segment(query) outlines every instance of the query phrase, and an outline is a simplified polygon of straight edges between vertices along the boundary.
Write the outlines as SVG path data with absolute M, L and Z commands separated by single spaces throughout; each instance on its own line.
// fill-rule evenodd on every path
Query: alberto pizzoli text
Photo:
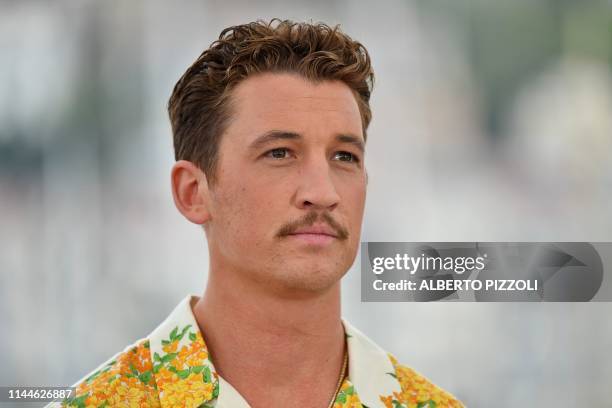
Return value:
M 471 290 L 478 291 L 482 290 L 501 291 L 538 291 L 538 279 L 523 280 L 503 279 L 488 279 L 484 280 L 470 279 L 424 279 L 419 282 L 405 279 L 395 282 L 386 282 L 379 279 L 373 281 L 373 290 L 380 291 L 460 291 Z

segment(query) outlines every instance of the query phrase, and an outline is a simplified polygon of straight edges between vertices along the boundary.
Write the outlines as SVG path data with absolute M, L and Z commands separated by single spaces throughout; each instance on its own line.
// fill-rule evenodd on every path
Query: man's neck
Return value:
M 206 342 L 215 368 L 222 377 L 241 393 L 253 408 L 282 406 L 290 397 L 296 406 L 326 407 L 335 390 L 344 354 L 344 331 L 340 317 L 340 285 L 339 281 L 327 291 L 313 296 L 277 296 L 242 280 L 230 271 L 211 271 L 205 295 L 192 306 L 194 315 Z

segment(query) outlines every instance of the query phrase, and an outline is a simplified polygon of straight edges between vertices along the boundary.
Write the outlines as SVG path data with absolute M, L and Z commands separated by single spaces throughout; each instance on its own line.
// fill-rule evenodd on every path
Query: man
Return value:
M 460 402 L 387 354 L 340 316 L 340 280 L 353 263 L 359 243 L 367 180 L 364 164 L 365 134 L 371 118 L 369 103 L 373 75 L 367 50 L 334 27 L 275 20 L 230 27 L 198 58 L 177 83 L 169 102 L 176 158 L 171 177 L 175 206 L 189 221 L 203 226 L 208 242 L 210 266 L 208 283 L 203 297 L 188 296 L 151 335 L 127 348 L 79 383 L 76 396 L 63 405 L 85 406 L 238 407 L 460 407 Z

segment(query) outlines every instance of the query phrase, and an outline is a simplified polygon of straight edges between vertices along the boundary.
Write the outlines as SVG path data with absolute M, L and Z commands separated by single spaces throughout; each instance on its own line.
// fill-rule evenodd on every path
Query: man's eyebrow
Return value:
M 302 139 L 302 135 L 291 131 L 275 130 L 271 130 L 259 136 L 250 144 L 249 148 L 255 150 L 260 148 L 271 142 L 279 140 L 295 140 Z M 347 143 L 355 145 L 361 152 L 365 151 L 364 141 L 360 138 L 356 136 L 348 134 L 340 134 L 335 137 L 336 141 L 343 143 Z
M 365 150 L 365 146 L 364 142 L 361 138 L 351 135 L 345 134 L 341 134 L 336 136 L 336 140 L 343 143 L 349 143 L 354 145 L 363 153 Z
M 299 134 L 294 132 L 278 130 L 271 130 L 258 137 L 250 144 L 249 148 L 253 149 L 257 149 L 273 141 L 280 140 L 291 140 L 300 139 L 303 137 Z

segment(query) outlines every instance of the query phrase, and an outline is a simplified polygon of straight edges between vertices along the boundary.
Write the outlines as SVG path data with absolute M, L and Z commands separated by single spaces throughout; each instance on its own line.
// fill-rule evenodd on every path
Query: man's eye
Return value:
M 277 148 L 271 150 L 266 153 L 266 156 L 275 159 L 283 159 L 287 157 L 288 157 L 288 149 L 284 148 Z
M 341 161 L 350 162 L 355 162 L 355 163 L 359 162 L 359 158 L 355 155 L 349 152 L 343 151 L 339 151 L 341 152 L 336 152 L 334 156 L 334 159 Z

